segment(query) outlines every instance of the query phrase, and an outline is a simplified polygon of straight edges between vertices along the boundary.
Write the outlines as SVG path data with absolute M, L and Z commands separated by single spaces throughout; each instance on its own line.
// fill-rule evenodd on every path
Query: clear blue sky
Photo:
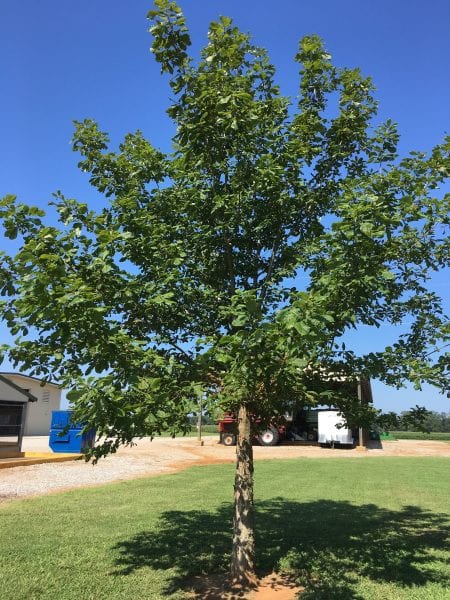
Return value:
M 2 0 L 0 4 L 1 49 L 0 56 L 0 196 L 14 192 L 22 201 L 45 206 L 54 190 L 61 189 L 65 194 L 98 206 L 100 199 L 91 189 L 85 176 L 76 169 L 77 157 L 70 149 L 73 119 L 93 118 L 109 133 L 114 143 L 119 142 L 125 133 L 140 128 L 156 146 L 168 151 L 173 128 L 165 114 L 169 93 L 168 87 L 149 51 L 151 39 L 147 31 L 146 13 L 152 7 L 149 0 Z M 233 0 L 185 0 L 180 2 L 187 18 L 196 51 L 205 43 L 208 22 L 221 14 L 231 16 L 242 29 L 251 32 L 257 44 L 267 48 L 278 71 L 278 79 L 284 93 L 295 96 L 298 83 L 297 66 L 293 61 L 299 38 L 306 34 L 316 33 L 323 37 L 336 64 L 349 67 L 358 66 L 374 79 L 380 104 L 380 120 L 389 117 L 399 124 L 402 150 L 429 149 L 449 131 L 450 83 L 450 54 L 448 46 L 448 24 L 450 20 L 450 2 L 446 0 L 395 2 L 391 0 Z M 384 409 L 404 410 L 417 402 L 435 410 L 450 410 L 450 401 L 429 388 L 422 393 L 392 390 L 374 383 L 376 405 Z M 393 335 L 391 330 L 374 333 L 363 331 L 358 338 L 359 349 L 378 348 Z M 448 280 L 441 276 L 436 279 L 437 289 L 448 299 L 450 289 Z M 9 338 L 7 332 L 1 331 L 0 342 Z M 0 248 L 7 247 L 5 240 L 0 240 Z

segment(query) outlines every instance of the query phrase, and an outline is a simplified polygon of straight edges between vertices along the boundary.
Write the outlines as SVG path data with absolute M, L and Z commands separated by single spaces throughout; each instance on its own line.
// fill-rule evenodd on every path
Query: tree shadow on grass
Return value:
M 258 571 L 263 574 L 279 568 L 294 575 L 305 588 L 301 600 L 357 600 L 361 598 L 354 589 L 359 577 L 366 577 L 375 582 L 388 582 L 406 586 L 423 586 L 430 582 L 449 583 L 439 571 L 444 561 L 438 554 L 445 549 L 448 526 L 446 515 L 429 512 L 414 506 L 408 506 L 398 511 L 384 509 L 372 504 L 356 506 L 348 502 L 324 500 L 305 503 L 292 502 L 278 498 L 256 503 Z M 196 575 L 227 571 L 230 556 L 232 507 L 228 504 L 219 507 L 215 512 L 199 511 L 168 511 L 163 513 L 155 531 L 144 531 L 117 544 L 114 549 L 119 553 L 115 574 L 125 575 L 143 567 L 158 569 L 175 568 L 176 574 L 167 593 L 173 592 L 181 586 L 183 581 Z

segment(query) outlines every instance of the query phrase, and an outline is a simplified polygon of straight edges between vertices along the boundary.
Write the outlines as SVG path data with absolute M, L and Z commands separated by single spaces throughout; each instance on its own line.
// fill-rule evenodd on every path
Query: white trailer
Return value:
M 329 444 L 333 446 L 336 444 L 343 445 L 354 445 L 354 440 L 351 429 L 346 428 L 344 425 L 345 421 L 344 417 L 339 415 L 338 411 L 334 410 L 320 410 L 318 413 L 318 444 Z

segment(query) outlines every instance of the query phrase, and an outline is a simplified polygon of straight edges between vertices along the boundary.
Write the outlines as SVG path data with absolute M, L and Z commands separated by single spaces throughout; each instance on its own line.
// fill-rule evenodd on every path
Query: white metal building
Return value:
M 6 373 L 4 372 L 0 374 L 6 379 L 19 388 L 32 395 L 37 400 L 27 404 L 24 432 L 25 436 L 36 435 L 49 435 L 52 410 L 59 410 L 61 399 L 61 387 L 54 383 L 44 383 L 37 378 L 16 373 Z

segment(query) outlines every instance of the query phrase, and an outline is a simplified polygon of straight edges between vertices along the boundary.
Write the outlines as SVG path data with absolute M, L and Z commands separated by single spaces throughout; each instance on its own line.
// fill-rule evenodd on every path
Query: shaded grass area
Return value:
M 306 587 L 301 600 L 417 599 L 447 600 L 450 575 L 445 563 L 450 506 L 449 497 L 450 478 L 447 459 L 433 458 L 387 458 L 266 461 L 257 464 L 256 483 L 258 567 L 261 575 L 276 568 L 293 573 Z M 225 571 L 228 565 L 231 537 L 232 464 L 207 467 L 196 467 L 177 474 L 132 481 L 11 503 L 0 509 L 0 586 L 2 599 L 76 599 L 131 598 L 136 599 L 183 598 L 183 580 L 198 574 Z

